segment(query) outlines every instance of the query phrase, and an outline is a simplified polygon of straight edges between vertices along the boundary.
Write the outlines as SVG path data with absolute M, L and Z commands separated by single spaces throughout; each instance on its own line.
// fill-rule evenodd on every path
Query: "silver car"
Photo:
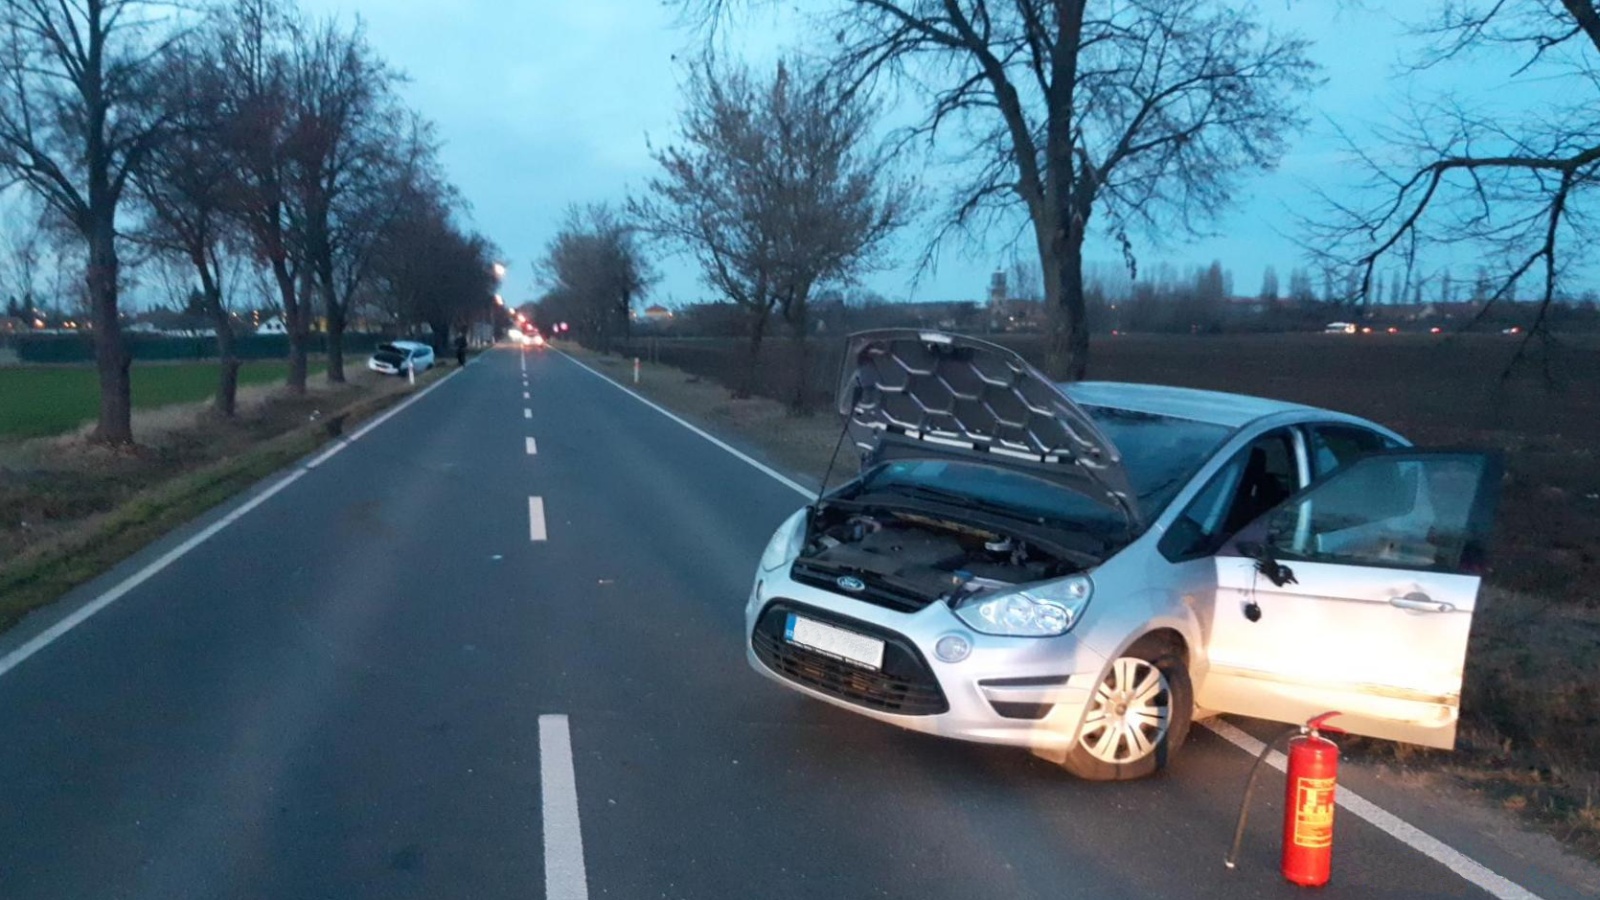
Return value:
M 368 368 L 372 371 L 388 375 L 406 375 L 410 370 L 420 374 L 432 368 L 435 363 L 435 353 L 430 345 L 416 341 L 398 340 L 379 345 L 369 359 Z
M 764 552 L 745 611 L 748 660 L 757 671 L 801 693 L 904 728 L 965 740 L 1025 747 L 1086 779 L 1113 780 L 1146 776 L 1168 765 L 1196 716 L 1233 713 L 1294 723 L 1331 710 L 1349 732 L 1436 747 L 1453 746 L 1466 648 L 1500 476 L 1496 458 L 1476 452 L 1416 449 L 1390 429 L 1350 415 L 1254 397 L 1149 385 L 1083 382 L 1058 386 L 1003 347 L 960 336 L 899 330 L 857 334 L 851 342 L 838 406 L 862 461 L 859 475 L 785 521 Z

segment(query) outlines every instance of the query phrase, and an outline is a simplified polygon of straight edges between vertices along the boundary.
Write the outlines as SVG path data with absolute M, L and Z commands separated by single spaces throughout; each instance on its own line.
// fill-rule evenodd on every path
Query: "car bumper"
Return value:
M 1010 638 L 976 634 L 940 602 L 915 612 L 902 612 L 792 581 L 784 569 L 760 574 L 746 605 L 745 626 L 747 659 L 754 670 L 791 689 L 866 716 L 915 731 L 974 742 L 1017 746 L 1056 754 L 1072 749 L 1086 708 L 1107 661 L 1068 634 L 1057 638 Z M 912 647 L 944 702 L 927 704 L 933 711 L 908 715 L 884 707 L 890 705 L 809 676 L 811 663 L 837 671 L 851 664 L 823 659 L 788 642 L 779 650 L 787 655 L 775 660 L 771 616 L 791 612 Z M 972 647 L 969 655 L 958 662 L 945 662 L 934 651 L 939 639 L 958 634 Z M 845 670 L 845 678 L 858 685 L 874 673 Z M 800 656 L 798 671 L 790 654 Z
M 391 375 L 400 374 L 400 370 L 393 366 L 369 360 L 367 367 L 370 370 L 382 374 Z

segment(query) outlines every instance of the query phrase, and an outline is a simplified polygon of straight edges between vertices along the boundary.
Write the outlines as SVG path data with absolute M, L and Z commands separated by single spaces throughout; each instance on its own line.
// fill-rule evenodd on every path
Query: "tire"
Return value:
M 1112 663 L 1093 696 L 1076 744 L 1060 762 L 1067 771 L 1082 779 L 1094 781 L 1123 781 L 1149 777 L 1166 768 L 1187 737 L 1193 714 L 1193 691 L 1185 661 L 1164 642 L 1134 645 Z M 1150 684 L 1151 675 L 1158 676 L 1158 682 Z

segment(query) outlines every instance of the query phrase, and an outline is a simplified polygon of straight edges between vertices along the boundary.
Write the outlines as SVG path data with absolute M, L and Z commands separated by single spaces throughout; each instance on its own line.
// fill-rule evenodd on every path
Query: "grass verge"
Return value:
M 1450 752 L 1352 738 L 1340 742 L 1348 756 L 1422 778 L 1445 778 L 1536 825 L 1592 859 L 1600 860 L 1600 650 L 1600 609 L 1533 593 L 1507 590 L 1492 583 L 1485 588 L 1475 619 L 1466 670 L 1457 750 Z M 733 399 L 729 390 L 717 382 L 661 364 L 642 362 L 640 384 L 631 385 L 632 361 L 563 344 L 561 348 L 625 387 L 675 412 L 704 429 L 740 445 L 780 469 L 818 479 L 827 466 L 838 435 L 839 419 L 826 413 L 807 417 L 790 416 L 783 404 L 766 398 Z M 837 470 L 832 481 L 844 480 Z
M 33 438 L 69 432 L 98 416 L 99 375 L 93 366 L 65 366 L 0 367 L 0 440 Z M 217 388 L 218 363 L 214 362 L 138 363 L 130 371 L 133 409 L 143 410 L 202 401 L 210 397 Z M 239 368 L 239 386 L 243 388 L 281 382 L 287 375 L 286 361 L 248 361 Z M 308 371 L 314 378 L 327 368 L 325 363 L 313 360 Z
M 7 529 L 0 532 L 0 549 L 7 551 L 0 565 L 0 630 L 102 573 L 171 530 L 191 520 L 412 393 L 403 381 L 372 378 L 303 398 L 256 391 L 236 421 L 219 423 L 200 408 L 162 409 L 144 417 L 142 430 L 156 442 L 131 453 L 115 453 L 84 445 L 81 438 L 56 438 L 13 449 L 8 462 L 19 468 L 1 467 L 16 482 L 0 492 L 0 508 L 6 512 Z M 454 368 L 433 370 L 418 379 L 418 390 Z M 48 459 L 29 466 L 28 457 Z

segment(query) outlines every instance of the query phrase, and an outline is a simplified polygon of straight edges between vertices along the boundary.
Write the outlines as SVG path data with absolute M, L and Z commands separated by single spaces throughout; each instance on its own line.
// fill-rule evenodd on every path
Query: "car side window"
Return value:
M 1496 479 L 1488 459 L 1478 454 L 1432 454 L 1425 456 L 1380 456 L 1361 459 L 1304 493 L 1296 503 L 1279 508 L 1263 522 L 1265 542 L 1280 559 L 1352 565 L 1451 572 L 1480 572 L 1487 535 L 1486 492 L 1492 492 Z
M 1221 533 L 1221 527 L 1243 467 L 1243 456 L 1236 457 L 1218 471 L 1173 522 L 1158 544 L 1158 549 L 1169 561 L 1178 562 L 1208 555 L 1220 547 L 1225 538 Z
M 1158 548 L 1169 561 L 1177 562 L 1209 555 L 1217 551 L 1234 533 L 1289 497 L 1300 486 L 1292 436 L 1288 430 L 1278 430 L 1259 437 L 1220 469 L 1177 518 L 1158 544 Z
M 1386 449 L 1393 449 L 1399 446 L 1397 442 L 1369 429 L 1357 426 L 1338 424 L 1318 424 L 1306 429 L 1314 479 L 1320 479 L 1349 464 L 1359 457 Z

